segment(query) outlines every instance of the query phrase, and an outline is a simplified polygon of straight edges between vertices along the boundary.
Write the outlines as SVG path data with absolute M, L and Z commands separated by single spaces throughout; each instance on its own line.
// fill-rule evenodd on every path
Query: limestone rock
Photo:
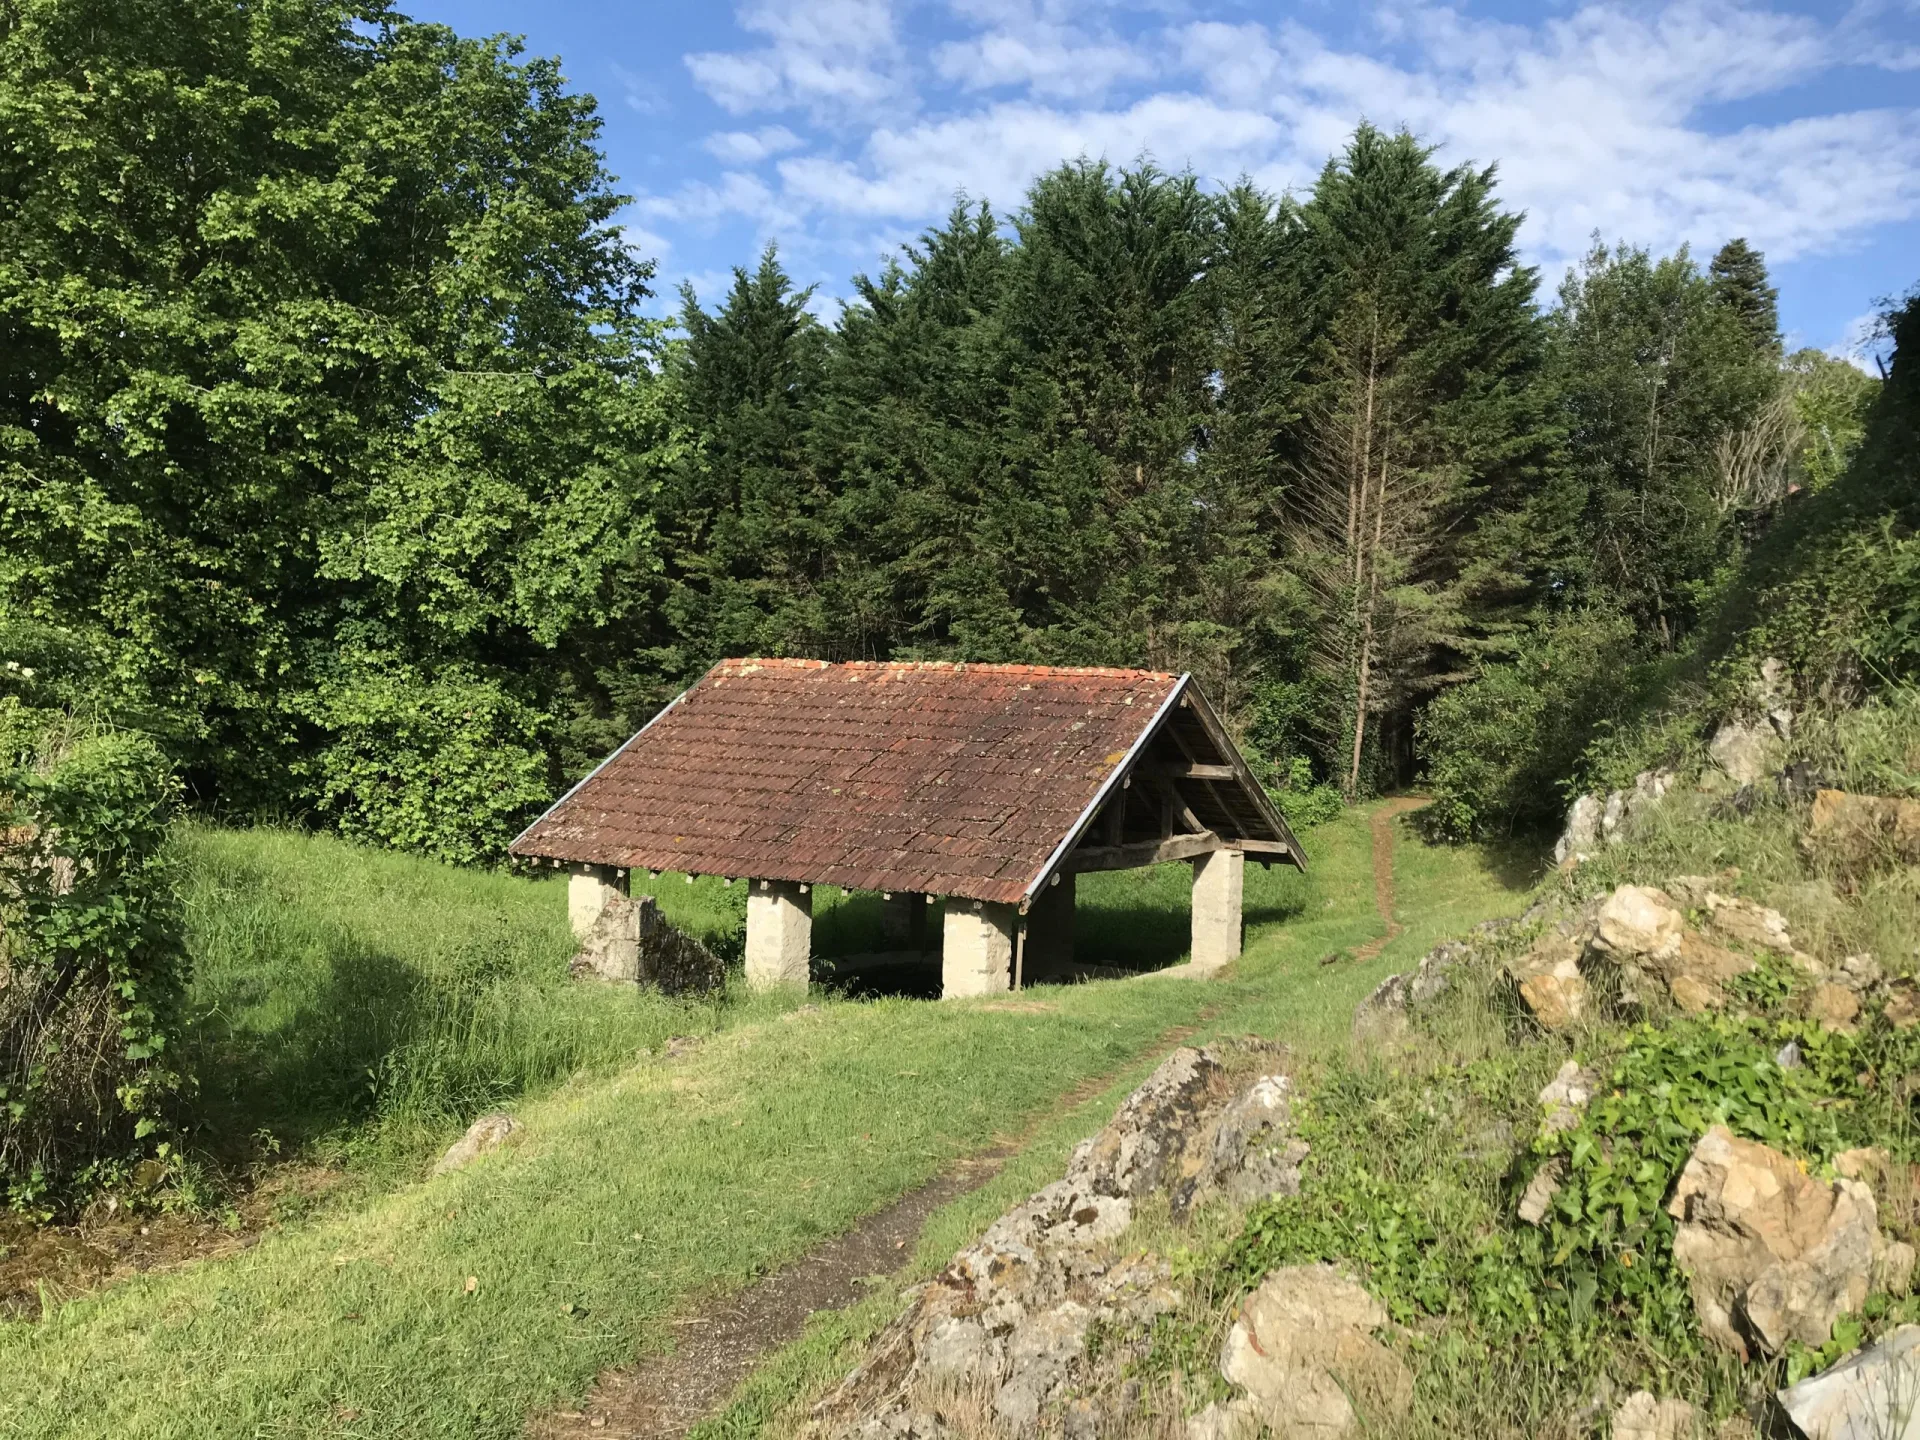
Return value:
M 1725 993 L 1716 986 L 1693 975 L 1678 975 L 1668 982 L 1669 993 L 1678 1008 L 1685 1013 L 1696 1014 L 1723 1007 L 1726 1002 Z
M 1756 784 L 1777 769 L 1784 757 L 1785 747 L 1771 723 L 1765 720 L 1729 719 L 1721 724 L 1709 743 L 1709 753 L 1714 763 L 1738 785 Z
M 1542 1134 L 1560 1133 L 1577 1127 L 1582 1113 L 1600 1083 L 1598 1073 L 1582 1066 L 1575 1060 L 1568 1060 L 1539 1094 L 1538 1099 L 1544 1111 L 1540 1129 Z
M 1884 1003 L 1884 1012 L 1889 1022 L 1897 1029 L 1907 1029 L 1920 1022 L 1920 989 L 1911 980 L 1895 981 L 1889 988 Z
M 1863 870 L 1886 860 L 1909 864 L 1920 862 L 1920 800 L 1862 795 L 1824 788 L 1817 793 L 1812 808 L 1807 839 L 1810 850 L 1848 870 Z
M 1543 1163 L 1536 1171 L 1522 1197 L 1517 1210 L 1518 1218 L 1529 1225 L 1540 1226 L 1549 1212 L 1553 1200 L 1561 1188 L 1566 1171 L 1565 1158 L 1556 1156 Z
M 1834 983 L 1841 985 L 1858 995 L 1867 994 L 1882 983 L 1885 977 L 1881 966 L 1869 952 L 1843 957 L 1833 976 Z
M 1412 1402 L 1413 1380 L 1405 1365 L 1373 1335 L 1387 1323 L 1386 1312 L 1355 1279 L 1327 1264 L 1285 1267 L 1271 1272 L 1247 1300 L 1223 1347 L 1220 1371 L 1229 1381 L 1244 1388 L 1260 1418 L 1278 1433 L 1307 1440 L 1330 1440 L 1405 1414 Z
M 1815 987 L 1807 1003 L 1807 1016 L 1828 1030 L 1851 1032 L 1861 1008 L 1858 996 L 1845 987 L 1830 983 L 1823 983 Z
M 1871 1291 L 1898 1297 L 1906 1296 L 1911 1291 L 1916 1263 L 1916 1250 L 1911 1244 L 1878 1236 L 1870 1280 Z
M 1665 892 L 1649 886 L 1622 885 L 1609 896 L 1600 909 L 1593 941 L 1594 949 L 1621 959 L 1647 965 L 1678 955 L 1686 920 Z
M 1254 1440 L 1262 1427 L 1256 1407 L 1248 1397 L 1239 1397 L 1226 1403 L 1214 1402 L 1187 1420 L 1186 1440 Z
M 1211 1052 L 1190 1047 L 1177 1048 L 1125 1102 L 1102 1132 L 1075 1150 L 1066 1177 L 1094 1193 L 1113 1196 L 1143 1195 L 1157 1188 L 1173 1170 L 1188 1143 L 1202 1127 L 1205 1104 L 1222 1068 Z
M 1200 1170 L 1174 1192 L 1173 1205 L 1176 1214 L 1203 1198 L 1216 1193 L 1235 1203 L 1245 1205 L 1273 1196 L 1299 1194 L 1301 1165 L 1310 1151 L 1306 1143 L 1292 1136 L 1291 1081 L 1286 1075 L 1265 1075 L 1227 1105 L 1216 1123 L 1211 1144 Z
M 1527 953 L 1508 963 L 1507 969 L 1527 1010 L 1540 1025 L 1549 1030 L 1562 1030 L 1585 1014 L 1589 989 L 1579 967 L 1580 942 L 1552 931 L 1541 937 Z
M 1719 935 L 1734 942 L 1787 955 L 1795 953 L 1786 920 L 1779 912 L 1751 901 L 1710 893 L 1705 899 L 1709 926 Z
M 1093 1312 L 1075 1301 L 1066 1300 L 1016 1329 L 1007 1350 L 1011 1373 L 994 1398 L 994 1410 L 1002 1420 L 1023 1432 L 1032 1428 L 1043 1406 L 1065 1386 L 1071 1364 L 1082 1355 Z
M 1814 1440 L 1920 1440 L 1920 1325 L 1903 1325 L 1871 1346 L 1777 1394 L 1781 1405 L 1800 1432 Z
M 1658 1398 L 1646 1390 L 1633 1392 L 1612 1414 L 1610 1431 L 1612 1440 L 1691 1440 L 1698 1414 L 1691 1404 L 1674 1397 Z
M 438 1176 L 463 1168 L 482 1155 L 498 1148 L 512 1135 L 524 1128 L 520 1122 L 505 1113 L 493 1113 L 481 1117 L 472 1124 L 461 1138 L 451 1146 L 433 1168 L 432 1174 Z
M 946 1316 L 933 1325 L 918 1348 L 916 1372 L 936 1382 L 960 1385 L 974 1380 L 991 1360 L 997 1361 L 984 1325 L 974 1317 Z
M 1553 854 L 1556 865 L 1585 859 L 1598 849 L 1600 842 L 1600 826 L 1606 803 L 1598 796 L 1582 795 L 1573 802 L 1562 834 L 1556 843 Z
M 1825 1343 L 1838 1316 L 1857 1310 L 1867 1295 L 1877 1233 L 1877 1212 L 1869 1189 L 1845 1178 L 1829 1186 L 1804 1173 L 1796 1163 L 1766 1146 L 1735 1138 L 1724 1126 L 1715 1126 L 1696 1144 L 1667 1208 L 1679 1222 L 1672 1247 L 1677 1265 L 1688 1275 L 1697 1314 L 1705 1335 L 1727 1348 L 1747 1356 L 1750 1343 L 1765 1353 L 1778 1354 L 1790 1339 L 1817 1346 Z

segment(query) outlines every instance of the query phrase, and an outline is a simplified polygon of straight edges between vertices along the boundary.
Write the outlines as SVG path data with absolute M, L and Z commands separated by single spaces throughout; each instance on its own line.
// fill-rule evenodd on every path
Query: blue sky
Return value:
M 610 0 L 400 0 L 403 11 L 471 33 L 521 33 L 532 51 L 560 56 L 572 84 L 600 98 L 610 164 L 635 200 L 626 217 L 633 241 L 659 263 L 662 297 L 688 279 L 708 301 L 772 239 L 792 272 L 830 302 L 965 193 L 1011 210 L 1035 172 L 1080 153 L 1125 162 L 1140 156 L 1223 183 L 1245 173 L 1275 191 L 1304 187 L 1360 118 L 1413 129 L 1453 160 L 1499 161 L 1505 201 L 1528 212 L 1522 246 L 1553 284 L 1596 232 L 1665 250 L 1690 242 L 1701 253 L 1740 233 L 1768 254 L 1791 343 L 1841 349 L 1878 300 L 1920 283 L 1920 0 L 1837 0 L 1834 4 L 1421 3 L 1417 0 L 1307 0 L 1288 6 L 1202 0 L 1093 5 L 1072 0 L 724 0 L 703 4 Z

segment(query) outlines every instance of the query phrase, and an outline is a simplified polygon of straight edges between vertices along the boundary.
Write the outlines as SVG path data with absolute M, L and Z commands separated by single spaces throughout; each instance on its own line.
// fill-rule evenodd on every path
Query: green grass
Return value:
M 675 1034 L 705 1033 L 723 1022 L 720 1004 L 670 1001 L 650 992 L 571 984 L 565 971 L 572 950 L 562 876 L 523 877 L 462 870 L 290 830 L 227 831 L 198 825 L 182 828 L 189 949 L 194 965 L 184 1052 L 201 1085 L 192 1143 L 230 1160 L 266 1149 L 352 1159 L 378 1170 L 408 1165 L 451 1124 L 581 1072 L 606 1073 Z M 739 894 L 712 880 L 659 886 L 663 910 L 685 929 L 719 943 L 731 930 Z
M 0 1430 L 26 1436 L 505 1436 L 517 1433 L 528 1410 L 577 1397 L 599 1369 L 666 1341 L 666 1319 L 687 1296 L 738 1285 L 802 1252 L 1002 1134 L 1018 1134 L 1089 1077 L 1114 1076 L 1107 1108 L 1144 1065 L 1144 1054 L 1170 1026 L 1197 1024 L 1319 1043 L 1343 1033 L 1353 999 L 1415 941 L 1413 931 L 1375 964 L 1323 967 L 1319 956 L 1377 934 L 1364 815 L 1352 815 L 1320 830 L 1308 842 L 1316 867 L 1306 881 L 1281 873 L 1250 879 L 1249 912 L 1291 917 L 1250 927 L 1249 949 L 1225 982 L 1155 978 L 1034 990 L 1045 1009 L 1011 1012 L 971 1003 L 829 1001 L 810 1011 L 775 1012 L 798 1001 L 710 1006 L 706 1042 L 688 1057 L 618 1065 L 666 1022 L 647 1019 L 659 1002 L 546 978 L 562 894 L 553 883 L 449 875 L 339 847 L 328 866 L 347 878 L 274 879 L 283 861 L 321 854 L 296 837 L 199 835 L 202 850 L 286 843 L 240 890 L 251 905 L 287 904 L 301 918 L 294 944 L 263 909 L 250 923 L 201 911 L 196 945 L 227 957 L 203 970 L 197 993 L 237 997 L 250 933 L 300 985 L 323 986 L 362 951 L 388 956 L 423 978 L 397 990 L 421 1036 L 499 1035 L 499 1052 L 537 1059 L 521 1065 L 519 1084 L 550 1087 L 550 1077 L 580 1066 L 578 1077 L 518 1106 L 525 1142 L 450 1178 L 411 1185 L 271 1234 L 247 1254 L 137 1280 L 63 1306 L 40 1323 L 0 1326 Z M 1094 1123 L 1099 1105 L 1053 1123 L 993 1191 L 968 1198 L 929 1233 L 933 1253 L 944 1253 L 1017 1190 L 1044 1176 Z M 1498 908 L 1513 901 L 1473 851 L 1411 853 L 1403 906 L 1437 898 Z M 230 1045 L 301 1044 L 299 1016 L 313 1005 L 260 989 L 222 1003 Z M 1089 885 L 1085 934 L 1173 904 L 1174 880 L 1148 875 L 1129 890 Z M 435 976 L 474 974 L 490 962 L 489 978 L 471 988 L 504 1001 L 481 1025 L 433 1019 Z M 307 1080 L 338 1047 L 310 1046 L 285 1073 Z M 576 1013 L 594 1037 L 566 1052 L 556 1038 Z M 718 915 L 732 893 L 682 886 Z M 613 1022 L 587 1016 L 601 1006 L 634 1012 Z M 451 924 L 442 908 L 477 912 Z

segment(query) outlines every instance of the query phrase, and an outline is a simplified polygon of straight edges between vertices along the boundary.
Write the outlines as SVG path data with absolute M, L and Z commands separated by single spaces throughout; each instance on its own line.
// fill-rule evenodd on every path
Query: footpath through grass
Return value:
M 1249 876 L 1250 951 L 1230 982 L 1149 979 L 1032 991 L 1021 1008 L 898 1000 L 729 1010 L 691 1055 L 594 1071 L 521 1109 L 526 1141 L 454 1177 L 423 1182 L 270 1235 L 246 1255 L 127 1283 L 60 1308 L 40 1323 L 0 1326 L 0 1432 L 29 1436 L 510 1436 L 530 1410 L 580 1395 L 598 1371 L 664 1339 L 673 1308 L 787 1262 L 996 1136 L 1022 1132 L 1079 1082 L 1120 1072 L 1115 1089 L 1132 1082 L 1157 1036 L 1215 1009 L 1210 1028 L 1324 1042 L 1343 1031 L 1353 1000 L 1423 939 L 1422 905 L 1445 899 L 1448 929 L 1514 903 L 1473 851 L 1420 851 L 1407 844 L 1399 901 L 1408 932 L 1373 964 L 1320 967 L 1320 956 L 1377 935 L 1365 814 L 1351 815 L 1313 836 L 1314 874 Z M 1168 905 L 1174 882 L 1150 875 L 1127 887 L 1089 887 L 1088 910 L 1126 913 Z M 254 998 L 253 1033 L 296 1035 L 298 1022 L 264 991 Z M 1046 1161 L 1072 1137 L 1045 1132 Z

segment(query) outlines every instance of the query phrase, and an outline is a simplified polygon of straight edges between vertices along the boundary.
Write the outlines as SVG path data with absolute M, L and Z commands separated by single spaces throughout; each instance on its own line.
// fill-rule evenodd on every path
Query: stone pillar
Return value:
M 745 973 L 749 988 L 763 990 L 785 985 L 807 986 L 809 975 L 811 923 L 811 894 L 795 883 L 754 879 L 750 884 L 747 913 Z
M 1191 962 L 1196 969 L 1215 970 L 1238 958 L 1242 950 L 1242 906 L 1245 856 L 1240 850 L 1220 850 L 1195 858 L 1191 908 Z
M 882 939 L 887 948 L 917 952 L 926 950 L 927 898 L 920 893 L 894 892 L 884 898 L 882 903 L 881 930 Z
M 1022 970 L 1022 982 L 1029 983 L 1059 977 L 1071 968 L 1074 955 L 1076 876 L 1069 873 L 1056 876 L 1056 881 L 1031 904 L 1027 918 L 1027 931 Z
M 945 913 L 942 958 L 942 999 L 999 993 L 1010 990 L 1013 949 L 1019 916 L 1016 905 L 949 899 Z
M 617 878 L 614 867 L 572 862 L 569 866 L 568 906 L 571 927 L 576 939 L 585 941 L 612 900 L 624 894 L 626 886 Z

